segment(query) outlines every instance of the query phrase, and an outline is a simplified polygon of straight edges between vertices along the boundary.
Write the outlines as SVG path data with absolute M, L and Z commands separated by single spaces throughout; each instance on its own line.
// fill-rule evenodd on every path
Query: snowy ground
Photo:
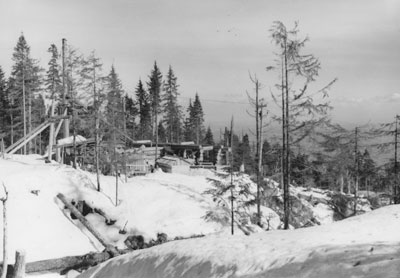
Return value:
M 400 272 L 400 237 L 398 232 L 400 228 L 400 205 L 381 208 L 369 213 L 327 225 L 287 231 L 281 230 L 260 233 L 247 236 L 229 236 L 223 235 L 173 242 L 125 255 L 106 262 L 88 271 L 79 277 L 86 278 L 117 277 L 176 277 L 329 277 L 397 277 Z
M 4 183 L 9 193 L 9 199 L 7 203 L 9 238 L 9 263 L 13 263 L 15 249 L 25 249 L 29 262 L 66 256 L 83 254 L 94 251 L 102 251 L 104 247 L 76 220 L 71 220 L 69 212 L 55 196 L 62 192 L 68 200 L 84 200 L 93 208 L 101 209 L 110 218 L 117 221 L 111 226 L 106 225 L 104 218 L 98 214 L 90 214 L 85 216 L 109 243 L 122 249 L 126 248 L 124 241 L 128 235 L 143 235 L 146 241 L 156 238 L 157 233 L 166 233 L 169 239 L 219 233 L 228 234 L 230 230 L 230 225 L 204 219 L 207 211 L 215 210 L 216 205 L 211 196 L 202 193 L 211 187 L 204 175 L 167 174 L 160 172 L 130 179 L 125 184 L 120 178 L 118 192 L 118 207 L 116 204 L 115 177 L 101 176 L 101 192 L 96 191 L 96 178 L 94 174 L 74 169 L 72 167 L 55 163 L 46 164 L 40 156 L 33 155 L 27 156 L 12 155 L 5 160 L 0 159 L 0 183 Z M 118 233 L 124 229 L 126 234 Z M 279 220 L 274 227 L 279 225 Z M 236 229 L 241 233 L 236 224 Z
M 330 225 L 292 231 L 272 231 L 265 233 L 250 223 L 240 227 L 235 224 L 236 236 L 229 236 L 230 224 L 205 219 L 206 212 L 220 210 L 226 213 L 226 208 L 221 209 L 213 197 L 203 193 L 211 187 L 205 176 L 212 177 L 211 173 L 198 175 L 169 174 L 160 172 L 130 179 L 127 184 L 119 180 L 118 203 L 116 207 L 115 177 L 101 176 L 101 192 L 96 191 L 96 180 L 95 175 L 55 163 L 47 164 L 38 155 L 24 156 L 14 155 L 5 160 L 0 159 L 0 183 L 4 182 L 9 192 L 8 210 L 9 230 L 9 263 L 13 263 L 15 250 L 22 249 L 26 250 L 28 262 L 83 254 L 93 251 L 103 251 L 103 246 L 76 220 L 72 220 L 69 213 L 55 196 L 61 192 L 70 200 L 85 200 L 91 207 L 103 210 L 109 218 L 116 220 L 114 225 L 108 226 L 100 214 L 90 214 L 86 217 L 106 239 L 109 243 L 125 249 L 124 239 L 129 235 L 143 235 L 147 241 L 156 238 L 157 233 L 166 233 L 169 238 L 208 235 L 203 238 L 172 242 L 118 258 L 96 269 L 101 277 L 124 277 L 134 269 L 136 277 L 227 277 L 231 274 L 235 276 L 251 277 L 267 273 L 297 273 L 300 267 L 304 273 L 314 264 L 327 265 L 337 257 L 341 260 L 355 255 L 375 260 L 375 254 L 381 254 L 383 259 L 397 251 L 391 247 L 399 237 L 392 231 L 399 230 L 398 219 L 399 207 L 391 207 L 376 211 L 369 214 Z M 299 188 L 293 193 L 321 199 L 321 203 L 311 205 L 314 215 L 323 223 L 332 223 L 332 212 L 323 200 L 326 196 L 321 192 Z M 280 224 L 276 214 L 268 208 L 262 207 L 263 215 L 270 215 L 271 228 L 276 229 Z M 243 231 L 262 232 L 251 236 L 244 236 Z M 59 277 L 56 273 L 40 277 Z M 247 200 L 239 195 L 237 202 Z M 254 211 L 253 207 L 247 211 L 250 216 Z M 125 227 L 127 234 L 119 233 Z M 110 276 L 109 271 L 117 272 Z M 93 271 L 83 277 L 89 277 Z M 122 266 L 116 271 L 115 266 Z

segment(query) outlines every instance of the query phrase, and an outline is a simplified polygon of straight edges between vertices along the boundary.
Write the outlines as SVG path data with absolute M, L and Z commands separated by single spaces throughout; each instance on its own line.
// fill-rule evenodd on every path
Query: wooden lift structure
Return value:
M 49 160 L 51 157 L 51 151 L 55 140 L 64 120 L 70 117 L 66 115 L 68 110 L 65 110 L 64 115 L 58 116 L 54 116 L 48 119 L 33 130 L 25 136 L 21 138 L 13 144 L 6 148 L 4 152 L 7 154 L 13 154 L 16 152 L 33 139 L 47 128 L 50 127 L 50 132 L 49 149 L 48 154 Z M 56 129 L 54 131 L 54 124 L 59 121 Z

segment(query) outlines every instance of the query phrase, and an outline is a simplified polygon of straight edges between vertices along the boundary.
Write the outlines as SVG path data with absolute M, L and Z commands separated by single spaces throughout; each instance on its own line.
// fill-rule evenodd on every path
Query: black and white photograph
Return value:
M 400 278 L 400 0 L 45 0 L 0 0 L 0 278 L 361 278 Z

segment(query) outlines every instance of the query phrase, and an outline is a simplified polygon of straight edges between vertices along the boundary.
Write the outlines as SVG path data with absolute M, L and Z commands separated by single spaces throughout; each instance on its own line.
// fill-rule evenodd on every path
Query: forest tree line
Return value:
M 210 126 L 206 129 L 204 125 L 204 113 L 199 95 L 196 93 L 193 100 L 189 100 L 188 108 L 182 107 L 177 100 L 180 95 L 178 80 L 171 65 L 164 77 L 155 61 L 147 80 L 138 80 L 134 93 L 126 92 L 114 66 L 109 69 L 108 73 L 104 73 L 101 60 L 96 55 L 94 51 L 87 56 L 82 55 L 74 46 L 66 44 L 62 55 L 60 49 L 54 44 L 50 45 L 48 50 L 49 58 L 47 67 L 43 68 L 30 54 L 30 48 L 23 34 L 18 39 L 12 57 L 13 64 L 11 70 L 10 76 L 6 76 L 0 65 L 0 132 L 7 147 L 12 144 L 54 115 L 62 115 L 65 111 L 71 118 L 67 133 L 78 134 L 88 138 L 93 138 L 97 129 L 103 142 L 111 139 L 116 128 L 135 140 L 154 140 L 156 135 L 159 142 L 179 143 L 183 141 L 192 141 L 198 144 L 212 143 L 213 138 Z M 40 136 L 28 144 L 23 153 L 38 153 L 43 154 L 48 143 L 49 131 L 45 130 Z M 66 131 L 61 130 L 57 139 L 64 137 Z M 100 120 L 97 127 L 94 120 L 97 116 Z M 119 140 L 126 140 L 123 136 L 119 136 Z M 53 113 L 51 108 L 54 103 L 54 109 Z M 128 147 L 131 141 L 127 140 Z

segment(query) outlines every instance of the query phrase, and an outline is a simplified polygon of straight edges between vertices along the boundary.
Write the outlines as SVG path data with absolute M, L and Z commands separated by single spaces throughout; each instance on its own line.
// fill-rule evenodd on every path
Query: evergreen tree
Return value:
M 158 127 L 159 114 L 161 111 L 161 101 L 162 79 L 162 75 L 158 67 L 156 61 L 149 77 L 149 82 L 147 83 L 148 87 L 149 98 L 151 107 L 151 111 L 153 131 L 152 135 L 153 137 L 152 139 L 156 141 L 156 145 L 157 145 L 158 137 L 158 131 L 157 127 Z
M 196 144 L 201 144 L 204 137 L 205 130 L 204 125 L 204 115 L 200 99 L 197 93 L 196 93 L 194 102 L 193 103 L 193 107 L 191 113 L 191 118 L 190 120 L 192 125 L 193 131 L 192 131 L 195 136 L 195 140 Z
M 12 59 L 14 63 L 11 73 L 12 83 L 12 87 L 10 87 L 11 92 L 14 102 L 19 108 L 12 117 L 16 119 L 20 119 L 22 123 L 22 129 L 18 129 L 18 137 L 22 137 L 31 132 L 33 128 L 32 119 L 32 107 L 34 96 L 39 90 L 41 79 L 40 72 L 41 74 L 41 69 L 38 65 L 37 61 L 31 58 L 30 53 L 30 48 L 25 39 L 24 35 L 21 35 L 18 40 L 17 45 L 15 46 Z M 28 154 L 32 148 L 32 142 L 29 142 L 28 149 Z M 23 153 L 27 154 L 27 149 L 25 144 Z
M 51 55 L 50 61 L 49 61 L 48 65 L 49 67 L 46 74 L 45 82 L 45 86 L 48 93 L 49 98 L 54 101 L 58 101 L 61 97 L 62 91 L 62 84 L 59 71 L 59 63 L 58 65 L 59 54 L 56 45 L 52 44 L 48 50 L 48 51 Z
M 8 111 L 9 107 L 8 94 L 7 89 L 7 85 L 4 72 L 3 71 L 1 65 L 0 68 L 0 134 L 6 135 L 10 123 L 9 122 Z
M 366 148 L 364 152 L 360 157 L 361 157 L 360 166 L 360 184 L 363 185 L 365 190 L 370 190 L 369 186 L 370 186 L 371 182 L 374 181 L 375 178 L 377 174 L 377 170 L 375 161 L 371 158 L 370 154 Z
M 210 145 L 214 145 L 214 141 L 213 134 L 211 130 L 210 126 L 208 126 L 203 142 L 205 143 L 203 144 Z
M 166 81 L 164 85 L 164 89 L 165 93 L 164 92 L 163 98 L 164 106 L 163 104 L 164 121 L 166 128 L 166 132 L 167 138 L 169 142 L 179 142 L 181 134 L 181 108 L 178 104 L 177 99 L 179 95 L 178 89 L 179 85 L 177 83 L 177 78 L 174 73 L 171 66 L 170 66 L 166 77 Z
M 111 139 L 115 132 L 115 129 L 122 131 L 124 130 L 124 117 L 123 113 L 124 109 L 123 104 L 123 91 L 121 82 L 115 70 L 113 65 L 109 74 L 106 79 L 106 93 L 107 103 L 105 109 L 105 116 L 106 120 L 110 126 L 108 128 L 107 139 Z
M 249 137 L 246 133 L 242 138 L 242 140 L 240 143 L 239 141 L 236 143 L 235 137 L 238 137 L 234 135 L 233 140 L 234 138 L 234 168 L 236 169 L 240 169 L 241 165 L 244 165 L 244 172 L 248 174 L 253 174 L 255 171 L 255 161 L 253 156 L 252 155 L 250 146 Z
M 126 132 L 130 137 L 134 139 L 137 134 L 137 126 L 135 122 L 135 120 L 138 114 L 138 110 L 134 101 L 130 96 L 126 95 L 124 96 L 125 100 L 125 114 Z M 129 140 L 128 144 L 130 147 L 131 142 Z
M 135 92 L 136 97 L 136 101 L 138 106 L 139 122 L 139 133 L 137 137 L 137 139 L 150 139 L 151 133 L 151 106 L 149 96 L 145 89 L 144 88 L 142 83 L 140 79 L 139 81 Z
M 192 118 L 193 116 L 193 106 L 191 100 L 190 98 L 189 103 L 186 113 L 187 111 L 187 115 L 184 122 L 184 136 L 183 136 L 185 141 L 194 141 L 193 128 Z

